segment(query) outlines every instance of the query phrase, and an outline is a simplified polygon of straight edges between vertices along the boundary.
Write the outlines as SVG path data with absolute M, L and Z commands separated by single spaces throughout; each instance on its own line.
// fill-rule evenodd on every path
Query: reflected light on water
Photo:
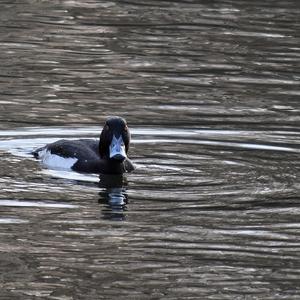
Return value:
M 0 100 L 0 247 L 1 299 L 140 299 L 207 299 L 216 300 L 249 299 L 275 300 L 300 298 L 299 185 L 299 6 L 297 1 L 246 0 L 242 1 L 152 1 L 80 1 L 2 1 L 0 13 L 0 83 L 1 87 Z M 31 154 L 32 149 L 62 138 L 98 138 L 104 119 L 110 115 L 123 115 L 132 131 L 133 142 L 128 153 L 138 168 L 123 178 L 105 178 L 95 174 L 84 174 L 44 168 Z

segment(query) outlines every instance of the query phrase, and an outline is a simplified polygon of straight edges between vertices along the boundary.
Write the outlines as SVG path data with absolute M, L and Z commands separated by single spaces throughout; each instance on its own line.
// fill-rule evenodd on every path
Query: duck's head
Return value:
M 130 138 L 130 133 L 126 122 L 124 118 L 118 117 L 111 117 L 107 118 L 100 136 L 99 148 L 100 158 L 110 159 L 118 161 L 122 161 L 127 158 L 127 153 L 129 148 Z

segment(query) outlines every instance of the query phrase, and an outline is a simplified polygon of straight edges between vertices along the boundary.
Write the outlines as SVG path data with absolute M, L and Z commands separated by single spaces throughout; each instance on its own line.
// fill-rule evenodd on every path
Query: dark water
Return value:
M 299 100 L 300 92 L 300 1 L 224 1 L 82 1 L 78 0 L 45 1 L 25 0 L 21 1 L 0 1 L 0 189 L 0 299 L 59 299 L 63 300 L 80 299 L 300 299 L 300 162 Z M 132 131 L 133 140 L 130 155 L 137 167 L 137 171 L 122 178 L 100 177 L 44 168 L 28 154 L 32 149 L 63 137 L 98 137 L 106 115 L 120 115 L 126 118 Z

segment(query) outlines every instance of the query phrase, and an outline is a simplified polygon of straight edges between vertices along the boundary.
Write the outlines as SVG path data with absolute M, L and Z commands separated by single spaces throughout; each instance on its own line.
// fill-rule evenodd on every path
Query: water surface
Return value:
M 300 251 L 299 160 L 300 151 L 299 112 L 300 7 L 297 1 L 151 1 L 28 1 L 4 1 L 0 2 L 0 86 L 0 241 L 1 299 L 258 299 L 298 299 L 300 295 Z M 131 157 L 137 167 L 135 172 L 122 177 L 81 174 L 64 170 L 48 170 L 31 156 L 32 149 L 61 138 L 98 138 L 104 120 L 107 115 L 120 115 L 126 118 L 132 131 Z

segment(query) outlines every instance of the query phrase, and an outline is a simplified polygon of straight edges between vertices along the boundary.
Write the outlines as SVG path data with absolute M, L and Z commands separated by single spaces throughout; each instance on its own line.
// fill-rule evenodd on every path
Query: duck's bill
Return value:
M 124 142 L 121 135 L 118 139 L 114 135 L 113 138 L 109 148 L 110 156 L 111 159 L 122 160 L 123 160 L 127 157 Z

